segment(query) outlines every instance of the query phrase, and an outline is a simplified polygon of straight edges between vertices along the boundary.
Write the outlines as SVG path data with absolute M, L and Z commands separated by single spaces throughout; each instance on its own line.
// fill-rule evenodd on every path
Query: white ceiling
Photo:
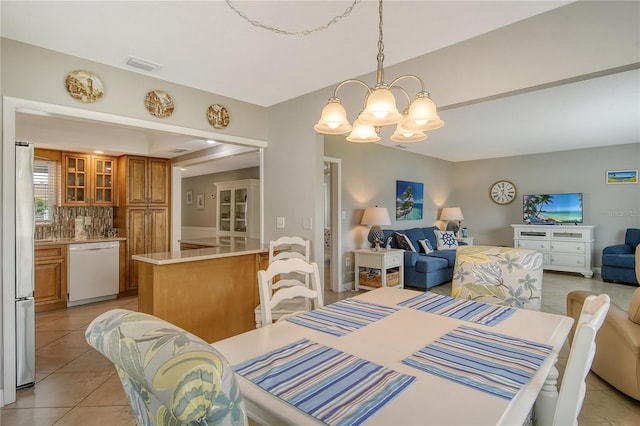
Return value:
M 252 26 L 232 11 L 224 1 L 177 2 L 173 1 L 64 2 L 54 1 L 1 1 L 1 36 L 264 106 L 268 106 L 333 85 L 340 81 L 375 71 L 378 30 L 377 2 L 365 0 L 355 6 L 351 14 L 324 31 L 307 36 L 286 36 Z M 446 123 L 437 136 L 409 147 L 410 151 L 452 161 L 460 161 L 624 143 L 634 143 L 640 140 L 639 114 L 640 71 L 635 70 L 441 111 L 440 116 Z M 385 66 L 389 66 L 431 52 L 564 5 L 571 1 L 388 1 L 384 3 Z M 282 29 L 297 31 L 323 25 L 346 9 L 352 1 L 233 1 L 234 5 L 252 19 Z M 160 64 L 161 68 L 151 73 L 129 67 L 123 62 L 130 55 Z M 188 138 L 178 141 L 178 135 L 172 135 L 172 144 L 183 144 L 193 151 L 203 142 Z M 143 134 L 131 138 L 160 139 L 158 135 Z M 603 98 L 607 98 L 606 113 L 602 112 Z M 337 59 L 340 66 L 327 66 Z

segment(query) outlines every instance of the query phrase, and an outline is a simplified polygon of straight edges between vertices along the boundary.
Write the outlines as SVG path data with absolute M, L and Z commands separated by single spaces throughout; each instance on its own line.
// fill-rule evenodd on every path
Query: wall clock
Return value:
M 496 182 L 491 186 L 489 191 L 491 199 L 496 203 L 502 205 L 511 203 L 516 197 L 517 191 L 514 185 L 508 181 L 502 180 Z

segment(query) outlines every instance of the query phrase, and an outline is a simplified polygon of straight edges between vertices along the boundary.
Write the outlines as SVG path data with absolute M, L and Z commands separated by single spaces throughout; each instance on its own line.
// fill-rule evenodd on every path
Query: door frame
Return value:
M 331 267 L 330 271 L 331 277 L 331 290 L 335 292 L 342 292 L 346 290 L 342 282 L 342 264 L 341 260 L 342 246 L 342 208 L 341 204 L 342 194 L 342 166 L 341 159 L 324 156 L 324 162 L 330 164 L 330 193 L 331 199 L 329 204 L 331 208 L 330 212 L 331 222 L 330 232 L 331 250 L 330 261 Z

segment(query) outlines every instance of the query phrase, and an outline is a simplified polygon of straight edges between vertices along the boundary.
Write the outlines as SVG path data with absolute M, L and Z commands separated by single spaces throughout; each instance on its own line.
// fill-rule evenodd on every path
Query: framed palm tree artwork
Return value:
M 400 221 L 409 220 L 422 220 L 423 216 L 423 205 L 424 189 L 422 183 L 405 181 L 398 180 L 396 186 L 396 220 Z

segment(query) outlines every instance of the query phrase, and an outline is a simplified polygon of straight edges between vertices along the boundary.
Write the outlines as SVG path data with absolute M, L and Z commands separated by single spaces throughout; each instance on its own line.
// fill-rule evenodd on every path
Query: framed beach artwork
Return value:
M 204 209 L 204 195 L 202 192 L 201 194 L 197 194 L 196 204 L 198 209 Z
M 194 191 L 190 190 L 186 192 L 186 204 L 188 205 L 192 205 L 193 203 L 193 192 Z
M 618 170 L 614 171 L 606 171 L 606 184 L 617 184 L 638 183 L 638 170 Z
M 396 220 L 400 221 L 409 220 L 422 220 L 423 216 L 423 199 L 424 189 L 422 183 L 404 181 L 398 180 L 396 184 Z

